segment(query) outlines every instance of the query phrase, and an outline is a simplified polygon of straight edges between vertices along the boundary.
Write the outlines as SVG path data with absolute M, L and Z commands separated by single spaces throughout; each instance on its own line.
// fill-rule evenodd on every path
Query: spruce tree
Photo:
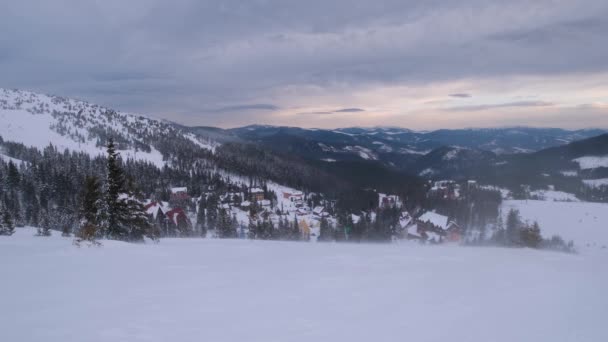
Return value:
M 95 226 L 99 225 L 99 220 L 100 210 L 102 198 L 101 186 L 98 178 L 94 176 L 90 176 L 85 179 L 83 192 L 82 196 L 81 215 L 84 223 L 91 224 Z
M 506 226 L 506 237 L 508 245 L 516 245 L 520 244 L 520 231 L 522 224 L 521 219 L 519 215 L 519 211 L 515 210 L 516 209 L 511 209 L 507 215 Z
M 4 235 L 5 236 L 10 236 L 14 234 L 15 230 L 15 228 L 10 214 L 7 210 L 3 210 L 1 211 L 0 212 L 0 236 Z
M 105 237 L 112 239 L 123 240 L 127 241 L 128 233 L 124 224 L 127 219 L 127 207 L 124 199 L 120 197 L 125 191 L 125 180 L 123 172 L 119 165 L 120 161 L 120 157 L 118 152 L 116 152 L 115 146 L 113 141 L 110 137 L 107 147 L 107 187 L 105 195 L 105 222 L 104 233 Z
M 206 196 L 203 194 L 200 199 L 198 204 L 197 219 L 197 229 L 202 237 L 206 237 L 207 233 L 206 211 Z
M 322 217 L 320 223 L 320 230 L 318 240 L 321 241 L 331 241 L 333 235 L 332 232 L 330 225 L 328 221 L 325 217 Z

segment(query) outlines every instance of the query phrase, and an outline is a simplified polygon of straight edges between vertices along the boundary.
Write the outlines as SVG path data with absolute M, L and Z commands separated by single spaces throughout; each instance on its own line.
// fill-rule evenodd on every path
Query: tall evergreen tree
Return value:
M 5 236 L 10 236 L 14 234 L 15 230 L 10 213 L 7 210 L 3 209 L 5 210 L 0 210 L 0 236 L 4 235 Z
M 201 237 L 206 237 L 207 233 L 206 211 L 206 195 L 203 194 L 200 199 L 198 204 L 197 217 L 197 229 Z
M 107 147 L 107 180 L 105 198 L 105 221 L 104 234 L 107 238 L 122 240 L 127 240 L 128 234 L 123 224 L 127 221 L 127 207 L 125 201 L 121 196 L 125 191 L 125 180 L 123 172 L 120 166 L 120 158 L 119 154 L 116 150 L 113 139 L 110 137 Z

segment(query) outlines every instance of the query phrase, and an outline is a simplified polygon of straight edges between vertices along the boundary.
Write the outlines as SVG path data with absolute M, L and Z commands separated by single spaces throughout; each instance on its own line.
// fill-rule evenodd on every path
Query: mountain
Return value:
M 498 155 L 535 152 L 546 148 L 563 145 L 570 142 L 599 135 L 607 131 L 596 129 L 571 131 L 552 128 L 511 128 L 440 130 L 429 132 L 417 132 L 406 129 L 391 127 L 363 128 L 343 128 L 333 130 L 254 125 L 224 131 L 236 138 L 257 143 L 273 150 L 296 154 L 305 158 L 320 160 L 328 162 L 362 160 L 376 160 L 388 167 L 409 171 L 417 170 L 416 161 L 435 149 L 451 146 L 457 148 L 491 152 Z M 477 153 L 487 158 L 489 154 Z M 422 164 L 428 163 L 422 160 Z
M 366 161 L 354 158 L 345 164 L 339 163 L 332 165 L 309 159 L 297 134 L 286 134 L 285 137 L 294 140 L 289 146 L 298 146 L 298 152 L 288 149 L 269 149 L 265 145 L 256 143 L 237 130 L 228 130 L 212 127 L 189 127 L 136 114 L 120 112 L 83 101 L 17 90 L 0 89 L 0 155 L 4 159 L 19 159 L 27 161 L 30 154 L 23 147 L 33 147 L 40 151 L 52 144 L 57 151 L 83 152 L 93 157 L 105 154 L 105 147 L 109 138 L 113 138 L 123 159 L 143 161 L 159 168 L 167 167 L 184 172 L 215 172 L 219 170 L 225 175 L 263 181 L 272 181 L 299 189 L 318 192 L 335 193 L 358 191 L 365 188 L 391 189 L 395 191 L 408 187 L 417 179 L 400 171 L 389 169 L 378 163 L 360 163 Z M 283 136 L 274 134 L 268 134 L 279 143 Z M 173 174 L 173 183 L 186 181 Z M 348 169 L 348 178 L 341 174 Z M 314 149 L 319 144 L 311 144 L 309 148 Z M 278 129 L 267 126 L 273 132 Z M 370 152 L 370 161 L 374 159 Z M 252 127 L 242 129 L 248 131 Z M 13 145 L 19 143 L 25 146 Z
M 108 137 L 112 136 L 123 157 L 146 161 L 160 167 L 175 162 L 178 154 L 187 151 L 209 155 L 219 144 L 212 140 L 193 133 L 189 129 L 163 121 L 128 113 L 119 112 L 87 102 L 60 97 L 38 94 L 27 91 L 0 89 L 0 135 L 4 140 L 22 143 L 42 150 L 51 143 L 60 151 L 65 150 L 85 152 L 93 156 L 105 153 L 105 147 Z
M 123 158 L 146 162 L 158 168 L 167 167 L 185 172 L 220 169 L 225 174 L 272 181 L 299 189 L 336 194 L 371 189 L 396 193 L 409 191 L 423 183 L 420 178 L 465 180 L 472 179 L 513 189 L 525 184 L 541 187 L 553 185 L 580 193 L 583 180 L 601 181 L 608 176 L 608 136 L 601 130 L 587 130 L 569 131 L 560 129 L 518 128 L 445 130 L 418 132 L 394 127 L 319 129 L 257 125 L 228 129 L 203 126 L 190 127 L 131 113 L 119 112 L 87 102 L 17 90 L 0 89 L 0 156 L 4 160 L 25 160 L 23 149 L 5 142 L 19 143 L 42 150 L 51 144 L 60 152 L 66 149 L 95 156 L 104 154 L 108 137 L 114 139 Z

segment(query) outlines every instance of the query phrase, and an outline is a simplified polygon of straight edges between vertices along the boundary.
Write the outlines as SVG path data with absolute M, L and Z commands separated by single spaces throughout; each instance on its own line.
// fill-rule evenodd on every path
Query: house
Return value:
M 300 219 L 298 226 L 303 237 L 308 238 L 310 235 L 311 231 L 310 227 L 306 221 L 302 219 L 301 221 Z
M 379 198 L 379 205 L 378 203 L 379 208 L 387 209 L 390 208 L 400 208 L 402 207 L 402 203 L 400 197 L 396 195 L 389 195 L 381 193 L 378 194 Z
M 221 195 L 220 194 L 220 199 L 221 203 L 236 204 L 234 205 L 241 203 L 242 199 L 244 198 L 242 193 L 240 192 L 228 192 Z
M 154 201 L 149 203 L 144 206 L 144 209 L 152 222 L 155 223 L 159 223 L 163 222 L 166 218 L 165 211 L 168 211 L 167 210 L 163 208 L 163 204 L 159 202 Z
M 190 220 L 183 209 L 179 208 L 175 208 L 166 212 L 166 216 L 171 224 L 172 223 L 175 228 L 182 234 L 188 234 L 192 229 L 192 224 Z
M 292 202 L 301 202 L 303 199 L 303 193 L 300 191 L 295 190 L 292 190 L 288 191 L 284 191 L 283 194 L 283 198 L 286 199 L 290 200 Z
M 314 208 L 313 209 L 312 213 L 315 219 L 319 219 L 329 217 L 329 213 L 324 210 L 326 209 L 322 206 L 318 206 Z
M 250 199 L 252 202 L 256 202 L 264 200 L 264 190 L 260 188 L 251 188 L 249 192 L 250 192 Z
M 427 241 L 431 236 L 435 242 L 443 242 L 444 239 L 450 242 L 457 242 L 461 240 L 462 236 L 462 230 L 454 221 L 450 221 L 448 217 L 434 212 L 426 212 L 417 219 L 417 233 Z
M 433 186 L 429 189 L 428 196 L 433 197 L 453 200 L 460 197 L 460 186 L 453 181 L 449 180 L 442 180 L 440 181 L 436 181 Z
M 170 189 L 171 194 L 170 195 L 169 205 L 172 207 L 190 208 L 192 205 L 192 199 L 188 192 L 187 187 L 175 187 Z
M 270 207 L 271 205 L 271 201 L 269 200 L 263 199 L 259 201 L 258 200 L 258 204 L 262 207 Z

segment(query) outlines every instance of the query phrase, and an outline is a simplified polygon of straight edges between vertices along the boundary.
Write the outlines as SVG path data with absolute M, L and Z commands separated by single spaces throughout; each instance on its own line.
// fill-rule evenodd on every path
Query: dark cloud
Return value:
M 301 115 L 326 115 L 344 113 L 356 113 L 365 112 L 365 110 L 360 108 L 342 108 L 344 109 L 339 109 L 331 111 L 325 111 L 305 112 L 301 112 L 297 114 Z
M 210 124 L 219 119 L 214 108 L 245 113 L 289 107 L 277 94 L 288 89 L 311 88 L 329 92 L 335 87 L 338 95 L 385 85 L 416 85 L 455 80 L 535 75 L 608 72 L 608 44 L 602 44 L 608 32 L 608 2 L 604 0 L 572 1 L 487 0 L 311 0 L 303 2 L 276 0 L 254 1 L 226 0 L 135 0 L 127 2 L 116 0 L 97 1 L 93 0 L 27 1 L 3 0 L 0 23 L 0 36 L 0 87 L 16 87 L 86 99 L 120 109 L 153 114 L 174 113 L 185 123 Z M 271 101 L 277 105 L 266 105 L 259 101 Z
M 455 93 L 453 94 L 448 95 L 451 97 L 460 98 L 469 98 L 473 96 L 467 93 Z
M 210 110 L 211 112 L 224 113 L 232 112 L 251 111 L 257 111 L 261 110 L 268 111 L 275 111 L 281 109 L 278 106 L 270 104 L 243 104 L 245 105 L 240 105 L 228 106 Z
M 487 104 L 477 105 L 463 106 L 449 107 L 448 110 L 453 111 L 479 111 L 484 110 L 504 108 L 519 107 L 547 107 L 555 105 L 549 102 L 539 101 L 517 101 L 513 102 L 494 104 Z
M 333 112 L 338 113 L 352 113 L 359 112 L 363 112 L 366 110 L 359 108 L 345 108 L 343 109 L 336 110 Z

